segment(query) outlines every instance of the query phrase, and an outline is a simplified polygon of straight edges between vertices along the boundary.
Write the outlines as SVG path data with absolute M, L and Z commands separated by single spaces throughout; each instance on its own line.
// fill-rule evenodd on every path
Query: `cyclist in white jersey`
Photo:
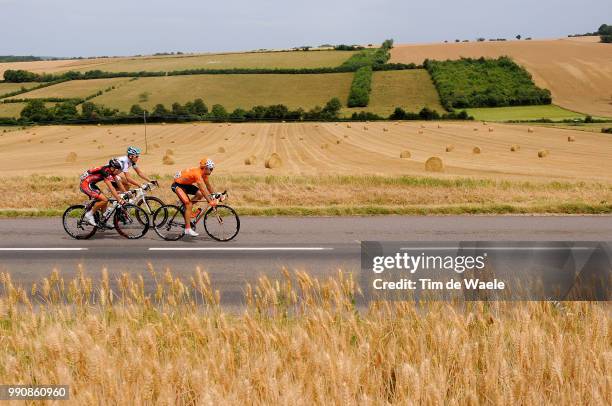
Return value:
M 132 185 L 140 188 L 140 184 L 129 175 L 129 170 L 131 166 L 138 175 L 138 176 L 147 182 L 158 185 L 158 182 L 147 177 L 140 169 L 137 164 L 141 150 L 141 149 L 130 145 L 127 150 L 127 155 L 116 158 L 122 165 L 121 173 L 113 179 L 113 186 L 120 191 L 125 192 Z

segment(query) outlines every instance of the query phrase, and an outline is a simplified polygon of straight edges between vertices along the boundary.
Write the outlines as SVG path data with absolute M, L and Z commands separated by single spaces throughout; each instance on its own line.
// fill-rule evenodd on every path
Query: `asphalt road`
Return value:
M 150 262 L 158 272 L 170 268 L 174 274 L 187 279 L 198 266 L 208 271 L 215 288 L 221 290 L 223 303 L 240 303 L 246 281 L 254 281 L 261 275 L 278 276 L 281 268 L 305 270 L 316 276 L 332 275 L 337 269 L 358 272 L 360 265 L 360 241 L 365 240 L 402 241 L 470 241 L 483 240 L 506 241 L 612 241 L 612 216 L 444 216 L 436 217 L 387 216 L 379 217 L 241 217 L 241 231 L 234 241 L 220 244 L 202 236 L 173 242 L 162 241 L 152 230 L 141 240 L 126 240 L 112 231 L 99 232 L 90 240 L 78 241 L 71 238 L 63 231 L 60 218 L 28 219 L 0 219 L 0 272 L 10 272 L 15 283 L 28 286 L 46 276 L 56 267 L 66 279 L 75 274 L 80 264 L 96 280 L 102 268 L 107 268 L 112 278 L 124 272 L 144 275 L 147 291 L 152 287 L 146 268 Z

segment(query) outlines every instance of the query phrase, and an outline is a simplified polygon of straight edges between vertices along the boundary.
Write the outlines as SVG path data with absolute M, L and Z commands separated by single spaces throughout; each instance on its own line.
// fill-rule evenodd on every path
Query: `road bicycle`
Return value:
M 95 198 L 90 200 L 84 204 L 73 205 L 67 208 L 62 216 L 63 226 L 67 234 L 76 239 L 89 239 L 99 230 L 110 230 L 115 229 L 119 235 L 129 239 L 137 239 L 143 237 L 147 232 L 150 226 L 150 220 L 146 211 L 142 208 L 132 203 L 127 203 L 123 205 L 119 205 L 117 201 L 111 198 L 107 210 L 103 213 L 95 212 L 94 217 L 96 224 L 95 226 L 88 223 L 84 216 L 92 207 L 96 202 Z M 126 192 L 121 194 L 123 200 L 128 201 L 134 197 L 133 192 Z M 112 219 L 114 227 L 108 226 L 108 221 Z
M 128 200 L 128 202 L 137 206 L 143 209 L 147 214 L 151 221 L 156 210 L 165 205 L 165 204 L 160 198 L 153 196 L 149 196 L 145 193 L 152 191 L 157 185 L 150 183 L 145 183 L 139 188 L 132 189 L 128 192 L 131 192 L 133 197 Z
M 229 241 L 236 237 L 240 229 L 240 220 L 238 215 L 234 209 L 227 205 L 223 204 L 218 204 L 215 206 L 211 206 L 206 210 L 200 210 L 190 223 L 193 230 L 196 231 L 197 224 L 202 220 L 205 232 L 213 239 L 217 241 Z M 169 241 L 174 241 L 178 240 L 184 236 L 185 225 L 184 214 L 185 207 L 182 203 L 180 206 L 174 205 L 165 205 L 156 210 L 153 216 L 153 223 L 155 232 L 162 238 Z M 211 194 L 210 197 L 217 200 L 222 203 L 228 198 L 227 190 L 222 193 Z M 197 200 L 192 203 L 198 203 L 206 200 Z

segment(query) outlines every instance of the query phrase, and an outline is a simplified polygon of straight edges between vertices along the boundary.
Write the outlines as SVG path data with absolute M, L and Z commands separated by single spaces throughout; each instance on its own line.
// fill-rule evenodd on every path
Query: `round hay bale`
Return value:
M 454 145 L 450 144 L 446 146 L 445 151 L 448 152 L 452 152 L 454 149 L 455 148 Z
M 441 129 L 442 127 L 439 123 L 437 126 L 438 129 Z
M 164 122 L 161 123 L 163 127 L 164 126 L 167 124 Z
M 340 144 L 341 142 L 342 141 L 338 139 L 337 141 L 336 139 L 336 144 Z
M 347 123 L 346 128 L 351 128 L 351 126 L 352 125 L 348 124 Z
M 485 121 L 482 122 L 483 125 L 487 125 L 487 122 Z
M 217 153 L 225 153 L 226 151 L 224 147 L 219 147 L 217 151 L 219 152 Z
M 242 130 L 241 135 L 245 135 L 246 134 L 244 130 L 243 132 Z
M 60 140 L 59 143 L 64 143 L 64 140 Z
M 573 136 L 568 136 L 567 141 L 570 142 L 575 142 L 575 137 Z
M 227 137 L 223 140 L 227 141 L 230 139 Z
M 473 128 L 473 131 L 479 131 L 479 129 L 477 128 Z
M 520 146 L 518 145 L 512 145 L 510 149 L 511 152 L 515 152 L 519 150 L 520 150 Z
M 265 167 L 269 169 L 271 169 L 280 168 L 283 164 L 282 160 L 278 154 L 274 153 L 265 161 Z
M 539 158 L 543 158 L 549 155 L 549 151 L 544 149 L 545 150 L 542 150 L 538 151 L 538 156 Z
M 411 158 L 411 154 L 410 151 L 406 150 L 400 152 L 400 158 Z
M 321 145 L 321 149 L 327 149 L 329 148 L 329 144 L 326 143 Z
M 153 144 L 153 148 L 159 148 L 160 147 L 159 144 L 155 143 Z
M 95 139 L 92 140 L 93 143 L 97 143 L 97 140 Z
M 418 133 L 418 134 L 422 134 L 421 135 L 425 132 L 423 130 L 419 130 Z
M 476 145 L 473 149 L 473 153 L 476 154 L 480 154 L 481 152 L 481 148 L 477 146 Z
M 75 162 L 77 158 L 77 154 L 74 152 L 69 152 L 67 156 L 65 161 L 68 163 L 73 163 Z
M 255 133 L 252 133 L 250 134 L 252 138 L 253 137 L 255 136 Z
M 162 158 L 162 163 L 165 165 L 173 165 L 175 163 L 173 157 L 172 157 L 168 155 L 164 155 L 163 160 Z
M 299 140 L 302 141 L 305 139 L 303 137 L 299 137 Z
M 383 128 L 383 132 L 388 132 L 388 129 L 387 128 Z
M 171 149 L 167 149 L 165 153 L 165 155 L 174 155 L 174 151 Z
M 252 155 L 248 157 L 244 160 L 245 165 L 255 165 L 257 161 L 256 156 Z
M 104 145 L 100 144 L 101 145 L 98 145 L 97 149 L 104 149 Z
M 42 140 L 40 140 L 40 143 L 43 144 L 45 142 Z
M 444 170 L 444 165 L 442 159 L 434 156 L 427 159 L 425 163 L 425 170 L 429 172 L 443 172 Z
M 366 127 L 365 125 L 363 128 L 364 131 L 367 131 L 368 129 L 367 125 Z
M 488 129 L 489 132 L 493 132 L 494 130 L 494 128 L 490 127 Z
M 175 144 L 175 140 L 173 140 L 169 142 L 172 144 Z
M 530 127 L 527 129 L 528 133 L 533 133 L 534 131 L 534 129 Z
M 285 136 L 281 136 L 280 138 L 281 140 L 285 140 L 287 138 Z
M 99 123 L 96 125 L 99 127 L 102 125 Z
M 28 139 L 27 142 L 29 143 L 33 140 L 30 139 Z
M 132 135 L 136 135 L 136 132 L 132 132 Z
M 349 138 L 349 135 L 345 134 L 344 137 L 345 138 Z
M 421 128 L 423 129 L 426 128 L 425 125 L 421 124 L 420 127 Z

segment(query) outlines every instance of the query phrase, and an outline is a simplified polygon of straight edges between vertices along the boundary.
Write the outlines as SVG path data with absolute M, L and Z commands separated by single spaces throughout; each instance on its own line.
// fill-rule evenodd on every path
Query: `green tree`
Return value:
M 204 115 L 208 113 L 208 108 L 201 98 L 197 98 L 199 99 L 195 99 L 192 105 L 192 108 L 191 113 L 198 115 Z
M 168 111 L 163 104 L 157 104 L 154 108 L 152 114 L 153 116 L 157 116 L 162 117 L 168 115 L 169 112 Z
M 95 118 L 96 114 L 96 105 L 92 102 L 85 102 L 81 104 L 82 116 L 89 119 L 94 118 Z
M 178 116 L 187 115 L 187 111 L 186 110 L 180 103 L 176 102 L 172 104 L 172 112 L 173 114 Z
M 56 120 L 64 120 L 76 118 L 78 114 L 75 102 L 68 101 L 68 102 L 59 103 L 54 106 L 52 113 Z
M 43 101 L 41 100 L 33 100 L 28 102 L 22 110 L 20 114 L 21 118 L 25 120 L 37 122 L 45 121 L 49 121 L 53 119 L 53 114 L 51 110 L 47 109 Z
M 131 115 L 135 115 L 142 116 L 144 112 L 143 108 L 138 104 L 133 104 L 130 109 L 130 113 Z
M 212 106 L 211 115 L 212 118 L 218 120 L 223 120 L 227 119 L 228 115 L 227 111 L 226 110 L 223 106 L 219 104 L 216 104 Z

